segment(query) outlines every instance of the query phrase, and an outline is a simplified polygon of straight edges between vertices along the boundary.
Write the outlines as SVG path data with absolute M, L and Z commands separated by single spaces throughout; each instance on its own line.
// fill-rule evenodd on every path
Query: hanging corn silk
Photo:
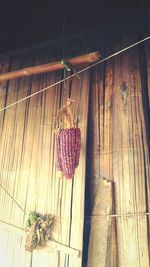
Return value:
M 61 171 L 64 176 L 68 179 L 72 178 L 74 176 L 75 170 L 77 167 L 79 163 L 80 152 L 81 140 L 81 133 L 79 128 L 75 128 L 73 127 L 71 128 L 61 129 L 57 135 L 56 136 L 56 168 L 60 171 Z

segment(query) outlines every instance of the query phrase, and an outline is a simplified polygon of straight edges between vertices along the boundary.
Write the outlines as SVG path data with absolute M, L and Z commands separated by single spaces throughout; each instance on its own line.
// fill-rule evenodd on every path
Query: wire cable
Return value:
M 135 43 L 120 50 L 115 53 L 111 54 L 111 55 L 104 58 L 105 59 L 100 60 L 81 70 L 77 72 L 79 74 L 85 71 L 90 69 L 95 66 L 108 60 L 136 46 L 150 39 L 150 36 L 147 37 Z M 42 89 L 19 100 L 9 105 L 5 106 L 5 107 L 0 109 L 0 113 L 1 112 L 11 107 L 15 106 L 15 105 L 24 101 L 32 97 L 57 85 L 60 84 L 73 77 L 76 76 L 76 73 L 73 73 L 73 74 L 63 79 L 58 81 L 53 84 Z M 1 183 L 0 185 L 2 188 L 9 196 L 22 211 L 26 214 L 28 214 L 27 213 L 13 197 L 2 185 Z M 108 215 L 107 213 L 107 216 L 115 217 L 122 216 L 120 215 Z M 141 215 L 150 215 L 149 213 L 144 213 Z M 100 216 L 99 214 L 98 216 Z
M 83 70 L 78 71 L 77 74 L 79 74 L 94 67 L 120 54 L 140 44 L 150 39 L 150 36 L 147 37 L 135 43 L 120 50 L 94 63 L 89 66 L 82 69 Z M 73 77 L 76 76 L 76 72 L 75 74 L 74 72 L 73 74 L 50 85 L 40 90 L 25 97 L 15 102 L 0 109 L 0 113 L 1 112 L 22 102 L 30 98 L 47 90 L 49 90 L 48 89 L 60 84 Z

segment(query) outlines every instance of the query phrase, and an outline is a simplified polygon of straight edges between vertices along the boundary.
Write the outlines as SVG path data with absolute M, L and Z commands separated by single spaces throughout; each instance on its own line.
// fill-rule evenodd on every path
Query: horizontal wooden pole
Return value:
M 36 66 L 32 67 L 22 68 L 24 69 L 16 70 L 11 72 L 0 74 L 0 81 L 4 81 L 12 79 L 20 78 L 22 77 L 29 76 L 42 73 L 50 72 L 62 69 L 64 68 L 64 65 L 60 62 L 62 61 L 56 61 L 58 62 L 54 62 L 46 64 Z M 66 58 L 65 61 L 73 65 L 74 66 L 88 64 L 93 63 L 99 60 L 100 58 L 101 57 L 99 52 L 93 52 L 84 55 L 72 58 Z

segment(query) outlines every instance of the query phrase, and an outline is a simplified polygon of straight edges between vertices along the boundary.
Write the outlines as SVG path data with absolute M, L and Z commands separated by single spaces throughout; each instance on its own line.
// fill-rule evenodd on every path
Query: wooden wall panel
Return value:
M 143 104 L 141 94 L 141 85 L 138 55 L 137 48 L 129 50 L 131 51 L 115 58 L 114 73 L 115 87 L 122 90 L 115 90 L 113 97 L 113 174 L 115 186 L 115 206 L 116 212 L 122 214 L 146 212 L 146 203 L 145 190 L 146 186 L 145 182 L 147 173 L 145 173 L 144 166 L 144 150 L 147 150 L 146 135 L 144 123 Z M 141 266 L 149 266 L 149 262 L 147 242 L 147 220 L 146 216 L 140 216 L 133 217 L 117 219 L 117 232 L 119 267 L 132 265 Z M 123 95 L 126 89 L 128 89 L 125 103 L 123 105 Z M 126 85 L 122 86 L 124 81 Z
M 145 75 L 147 79 L 147 84 L 146 88 L 148 91 L 148 96 L 149 100 L 147 110 L 148 108 L 148 125 L 147 125 L 150 132 L 150 42 L 149 40 L 144 46 L 145 51 L 146 65 L 147 73 L 145 73 Z M 146 185 L 147 191 L 147 209 L 150 213 L 150 183 L 149 179 L 150 175 L 150 164 L 149 157 L 145 157 L 145 165 L 146 171 L 148 174 L 146 182 L 147 186 Z M 150 154 L 150 133 L 149 131 L 148 133 L 148 142 L 149 156 Z M 150 215 L 148 218 L 148 223 L 149 233 L 150 231 Z M 150 254 L 150 233 L 148 237 L 149 241 L 149 256 Z
M 93 202 L 96 195 L 98 181 L 103 177 L 114 182 L 114 213 L 119 214 L 140 213 L 139 216 L 123 216 L 112 219 L 112 233 L 108 247 L 108 257 L 113 257 L 109 263 L 109 267 L 145 266 L 149 267 L 149 248 L 148 244 L 149 224 L 146 216 L 141 214 L 149 210 L 149 146 L 147 136 L 148 134 L 146 124 L 145 110 L 142 91 L 146 89 L 147 85 L 143 83 L 140 53 L 138 46 L 103 64 L 102 64 L 92 71 L 90 97 L 89 116 L 88 139 L 92 141 L 88 143 L 88 148 L 87 163 L 91 165 L 88 169 L 91 183 L 91 209 L 93 206 Z M 107 55 L 120 50 L 137 40 L 131 36 L 124 38 L 113 47 L 106 47 L 104 51 Z M 146 46 L 147 72 L 149 73 L 149 44 L 147 41 Z M 148 83 L 149 85 L 149 75 L 148 76 Z
M 8 242 L 6 247 L 9 263 L 2 267 L 21 266 L 28 267 L 29 265 L 33 267 L 50 266 L 59 266 L 66 267 L 81 266 L 82 262 L 83 229 L 84 217 L 84 200 L 85 178 L 86 152 L 86 137 L 88 108 L 89 86 L 89 76 L 88 72 L 84 72 L 81 76 L 81 87 L 75 77 L 71 84 L 68 80 L 67 98 L 69 94 L 76 100 L 75 105 L 74 117 L 79 116 L 79 126 L 81 129 L 82 143 L 80 163 L 73 180 L 69 180 L 58 178 L 55 166 L 55 140 L 54 131 L 56 114 L 61 105 L 66 102 L 63 85 L 58 85 L 43 92 L 1 113 L 0 115 L 4 122 L 1 126 L 1 143 L 0 165 L 1 175 L 0 180 L 3 186 L 14 198 L 22 208 L 20 209 L 5 191 L 1 187 L 1 207 L 2 211 L 0 219 L 16 226 L 24 228 L 27 217 L 27 212 L 35 210 L 43 214 L 50 213 L 55 216 L 55 226 L 53 234 L 53 238 L 61 244 L 72 248 L 81 251 L 79 258 L 56 250 L 36 250 L 32 254 L 24 251 L 24 236 L 21 231 L 17 238 L 13 232 L 10 242 L 9 237 L 12 233 L 7 231 L 3 236 Z M 61 71 L 49 74 L 39 75 L 28 78 L 19 79 L 9 82 L 6 99 L 5 89 L 6 85 L 3 82 L 3 94 L 1 100 L 1 108 L 41 89 L 61 79 Z M 11 69 L 21 68 L 20 65 L 33 64 L 32 58 L 24 62 L 14 59 L 11 62 Z M 24 265 L 19 262 L 12 259 L 19 252 L 24 260 Z M 40 55 L 34 60 L 34 64 L 38 64 L 46 60 Z M 16 244 L 16 250 L 12 249 L 12 244 Z

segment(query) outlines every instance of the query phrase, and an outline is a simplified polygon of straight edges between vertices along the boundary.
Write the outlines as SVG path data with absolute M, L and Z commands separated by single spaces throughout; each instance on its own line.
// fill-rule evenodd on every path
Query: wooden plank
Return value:
M 103 78 L 103 83 L 104 81 L 103 88 L 101 85 L 100 98 L 100 112 L 99 116 L 100 120 L 99 125 L 100 123 L 100 131 L 101 135 L 100 142 L 100 175 L 105 178 L 109 180 L 113 180 L 112 167 L 112 116 L 113 116 L 112 112 L 113 98 L 112 100 L 113 84 L 113 60 L 109 60 L 109 62 L 106 62 L 105 66 L 105 70 Z M 110 49 L 109 53 L 107 50 L 106 54 L 111 54 L 112 51 Z M 104 93 L 101 93 L 103 89 Z M 103 114 L 101 111 L 103 108 Z
M 141 96 L 141 84 L 137 49 L 135 48 L 128 52 L 116 57 L 114 63 L 114 88 L 118 88 L 118 90 L 114 90 L 113 95 L 113 174 L 115 186 L 115 207 L 116 213 L 138 213 L 146 211 L 146 201 L 145 194 L 146 194 L 145 187 L 146 189 L 145 179 L 147 175 L 144 170 L 145 168 L 145 160 L 144 153 L 147 149 L 145 127 L 144 123 L 143 106 Z M 118 266 L 121 267 L 135 266 L 139 267 L 142 266 L 147 267 L 149 266 L 147 230 L 147 221 L 146 217 L 140 216 L 138 217 L 129 217 L 117 219 Z M 126 104 L 123 100 L 123 94 L 125 94 L 127 93 Z M 123 41 L 122 45 L 126 45 Z M 125 39 L 127 43 L 129 40 Z
M 145 43 L 145 51 L 146 65 L 147 73 L 145 73 L 145 76 L 147 76 L 147 85 L 144 86 L 144 90 L 146 88 L 148 91 L 149 104 L 148 107 L 148 112 L 147 116 L 149 117 L 150 111 L 150 42 L 146 42 L 148 43 Z M 149 181 L 150 173 L 150 163 L 149 165 L 150 159 L 150 143 L 149 146 L 149 152 L 145 151 L 145 160 L 146 176 L 146 180 L 147 198 L 147 208 L 150 213 L 150 185 Z M 150 231 L 148 235 L 149 247 L 149 258 L 150 256 Z M 150 215 L 148 218 L 148 229 L 150 229 Z M 147 125 L 147 128 L 148 126 L 150 131 L 150 125 Z M 148 140 L 150 137 L 150 136 L 148 136 Z
M 87 174 L 88 176 L 91 189 L 90 192 L 91 193 L 90 198 L 91 196 L 90 202 L 92 208 L 93 205 L 97 186 L 99 181 L 100 173 L 100 163 L 99 159 L 100 147 L 100 134 L 102 134 L 100 131 L 100 126 L 104 124 L 99 124 L 100 116 L 99 118 L 100 109 L 102 106 L 102 104 L 100 108 L 100 105 L 99 100 L 100 90 L 102 83 L 101 70 L 99 66 L 97 66 L 94 71 L 91 68 L 91 77 L 90 82 L 91 80 L 91 85 L 89 95 L 89 105 L 88 126 L 88 137 L 87 137 L 90 142 L 88 142 L 87 151 L 87 162 L 88 170 Z M 103 111 L 102 113 L 101 111 L 101 119 L 102 117 Z M 102 95 L 103 90 L 100 94 Z
M 0 81 L 2 81 L 19 78 L 21 77 L 33 75 L 42 73 L 60 70 L 64 68 L 64 65 L 60 62 L 62 61 L 58 61 L 56 62 L 50 63 L 42 65 L 31 67 L 26 68 L 10 72 L 2 74 L 0 74 Z M 94 52 L 80 56 L 72 58 L 66 58 L 65 61 L 72 64 L 73 65 L 80 65 L 89 64 L 97 61 L 100 59 L 100 55 L 99 52 Z
M 98 66 L 92 70 L 91 80 L 91 84 L 89 110 L 89 121 L 88 138 L 90 141 L 88 144 L 88 153 L 87 158 L 88 170 L 87 175 L 91 177 L 89 177 L 91 186 L 90 193 L 91 203 L 91 207 L 93 207 L 94 199 L 95 198 L 100 177 L 105 177 L 110 180 L 113 180 L 112 157 L 112 115 L 113 117 L 112 111 L 113 101 L 112 97 L 113 87 L 113 60 L 110 60 L 104 64 Z M 109 262 L 108 266 L 112 266 L 116 267 L 117 256 L 116 255 L 116 229 L 115 220 L 112 220 L 111 223 L 110 240 L 107 253 L 109 254 L 108 258 Z M 113 52 L 111 46 L 103 51 L 104 54 L 110 54 Z
M 88 148 L 88 158 L 91 163 L 92 183 L 92 204 L 95 192 L 96 194 L 96 190 L 98 183 L 99 177 L 102 176 L 108 179 L 112 179 L 112 100 L 113 78 L 113 60 L 97 67 L 92 73 L 91 83 L 90 98 L 89 124 L 89 137 L 91 141 Z M 111 53 L 109 50 L 107 53 Z
M 109 256 L 107 253 L 110 240 L 111 221 L 112 219 L 108 217 L 99 217 L 99 215 L 107 214 L 111 214 L 112 212 L 112 182 L 109 181 L 105 179 L 101 178 L 98 186 L 93 209 L 92 214 L 91 224 L 90 239 L 89 243 L 88 260 L 88 267 L 103 267 L 110 266 L 106 263 L 109 261 Z

